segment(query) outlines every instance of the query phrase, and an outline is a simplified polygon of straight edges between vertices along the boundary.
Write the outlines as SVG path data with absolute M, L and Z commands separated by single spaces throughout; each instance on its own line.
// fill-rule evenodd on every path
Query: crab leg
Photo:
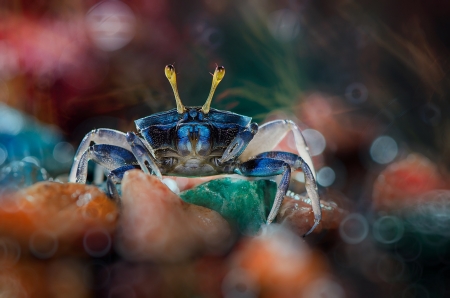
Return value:
M 280 207 L 288 188 L 290 180 L 291 174 L 291 169 L 290 165 L 286 162 L 281 160 L 269 158 L 257 158 L 245 162 L 239 165 L 234 171 L 237 175 L 238 174 L 249 177 L 265 177 L 278 175 L 282 174 L 282 178 L 278 186 L 278 187 L 273 205 L 267 220 L 267 224 L 269 224 L 274 220 L 278 213 Z
M 132 132 L 128 132 L 126 135 L 126 139 L 131 148 L 131 150 L 136 158 L 143 171 L 148 174 L 152 174 L 156 175 L 160 179 L 162 179 L 162 175 L 151 154 L 147 148 L 144 143 L 136 134 Z M 149 171 L 149 167 L 152 172 Z
M 321 218 L 320 198 L 319 197 L 316 182 L 310 168 L 304 161 L 302 158 L 294 154 L 286 152 L 274 151 L 262 153 L 256 156 L 256 158 L 268 158 L 280 160 L 285 162 L 289 164 L 292 168 L 294 170 L 301 168 L 305 175 L 305 184 L 306 190 L 311 201 L 312 208 L 314 213 L 314 224 L 312 227 L 305 235 L 306 236 L 312 232 L 320 222 Z
M 300 157 L 302 157 L 311 170 L 312 173 L 315 179 L 316 175 L 314 168 L 309 152 L 308 148 L 302 134 L 296 124 L 290 120 L 276 120 L 266 123 L 259 127 L 258 131 L 250 142 L 245 150 L 239 158 L 240 161 L 243 162 L 263 152 L 267 152 L 273 150 L 286 135 L 289 131 L 293 132 L 296 148 Z
M 119 194 L 115 185 L 121 182 L 126 171 L 139 168 L 139 166 L 135 165 L 127 165 L 118 168 L 110 172 L 107 177 L 107 193 L 116 203 L 120 204 L 121 200 Z
M 79 166 L 82 157 L 88 149 L 92 142 L 96 144 L 107 144 L 115 146 L 120 147 L 131 152 L 131 148 L 127 142 L 125 133 L 115 130 L 102 128 L 90 131 L 84 138 L 81 143 L 76 153 L 74 158 L 74 162 L 70 172 L 69 178 L 69 182 L 76 182 L 77 178 L 77 173 Z
M 78 165 L 75 169 L 75 181 L 70 182 L 84 183 L 86 182 L 87 174 L 87 167 L 89 160 L 92 160 L 111 171 L 117 168 L 121 167 L 125 165 L 137 164 L 138 163 L 134 155 L 129 151 L 123 148 L 117 146 L 104 144 L 100 144 L 91 146 L 86 150 L 78 161 Z

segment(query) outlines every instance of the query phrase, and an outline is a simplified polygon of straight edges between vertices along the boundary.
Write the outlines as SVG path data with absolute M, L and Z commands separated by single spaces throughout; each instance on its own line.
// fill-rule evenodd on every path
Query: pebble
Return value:
M 262 225 L 266 223 L 267 218 L 274 200 L 277 187 L 275 181 L 265 180 L 258 180 L 250 181 L 239 178 L 226 177 L 206 182 L 196 187 L 181 193 L 180 196 L 184 201 L 211 209 L 216 211 L 226 219 L 240 234 L 252 236 L 258 233 Z
M 0 237 L 9 237 L 16 240 L 23 248 L 25 252 L 30 252 L 36 257 L 42 259 L 50 258 L 55 255 L 89 253 L 93 245 L 97 248 L 110 244 L 112 235 L 116 227 L 118 212 L 118 207 L 102 192 L 96 187 L 87 185 L 68 183 L 46 182 L 39 182 L 29 188 L 23 189 L 11 194 L 5 195 L 0 198 Z
M 374 183 L 372 196 L 374 207 L 378 210 L 394 210 L 416 204 L 420 198 L 421 195 L 427 192 L 439 189 L 449 189 L 448 179 L 439 171 L 437 166 L 427 158 L 418 154 L 412 153 L 404 159 L 395 162 L 386 167 L 378 176 Z
M 156 177 L 148 175 L 138 170 L 133 170 L 126 173 L 122 182 L 122 210 L 119 224 L 120 230 L 117 246 L 121 255 L 130 260 L 149 260 L 167 262 L 174 262 L 189 258 L 201 252 L 218 253 L 229 247 L 232 240 L 232 235 L 230 227 L 226 220 L 215 211 L 185 202 Z
M 279 225 L 269 225 L 264 229 L 262 234 L 256 237 L 245 239 L 231 256 L 231 262 L 230 269 L 224 279 L 222 287 L 224 297 L 304 297 L 307 293 L 312 291 L 311 287 L 316 281 L 326 279 L 329 275 L 329 270 L 326 261 L 322 255 L 313 251 L 295 234 Z M 328 296 L 316 296 L 320 297 L 330 297 Z

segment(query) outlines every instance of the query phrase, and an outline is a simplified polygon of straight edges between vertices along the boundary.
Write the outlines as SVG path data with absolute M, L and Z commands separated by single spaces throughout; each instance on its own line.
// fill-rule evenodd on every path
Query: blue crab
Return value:
M 216 67 L 209 95 L 203 107 L 187 107 L 183 105 L 178 93 L 175 69 L 173 65 L 166 65 L 165 74 L 171 84 L 176 100 L 176 109 L 154 114 L 135 121 L 138 133 L 130 132 L 125 133 L 110 129 L 102 128 L 93 130 L 84 137 L 77 151 L 69 178 L 69 182 L 85 183 L 87 176 L 87 163 L 91 160 L 107 169 L 107 192 L 114 200 L 121 201 L 115 185 L 121 181 L 125 172 L 132 169 L 140 169 L 161 179 L 163 175 L 193 177 L 227 174 L 236 174 L 249 177 L 266 177 L 282 175 L 276 194 L 275 200 L 267 219 L 267 224 L 271 223 L 276 217 L 288 189 L 292 170 L 300 169 L 304 172 L 306 189 L 312 204 L 315 219 L 311 228 L 305 235 L 311 233 L 321 220 L 321 209 L 313 165 L 304 138 L 295 123 L 289 120 L 276 120 L 259 126 L 248 117 L 227 111 L 218 110 L 210 107 L 215 90 L 225 74 L 225 67 Z M 291 130 L 293 133 L 298 154 L 278 151 L 271 151 Z

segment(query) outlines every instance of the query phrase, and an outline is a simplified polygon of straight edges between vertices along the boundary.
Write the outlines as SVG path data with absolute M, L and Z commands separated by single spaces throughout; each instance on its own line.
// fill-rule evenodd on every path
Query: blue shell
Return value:
M 247 127 L 251 121 L 251 117 L 249 117 L 226 111 L 211 109 L 208 114 L 203 114 L 200 107 L 186 107 L 186 112 L 179 114 L 176 109 L 154 114 L 137 120 L 135 122 L 137 129 L 154 150 L 168 148 L 176 150 L 177 145 L 176 143 L 179 138 L 178 131 L 182 126 L 190 125 L 194 126 L 207 127 L 211 133 L 210 137 L 211 149 L 219 147 L 226 147 L 236 135 Z

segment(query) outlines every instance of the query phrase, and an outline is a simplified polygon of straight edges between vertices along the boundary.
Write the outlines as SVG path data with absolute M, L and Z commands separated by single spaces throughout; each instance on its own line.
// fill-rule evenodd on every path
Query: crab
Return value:
M 86 183 L 88 162 L 91 160 L 107 169 L 107 193 L 113 199 L 120 202 L 120 197 L 115 185 L 121 182 L 125 172 L 134 169 L 142 169 L 146 174 L 155 175 L 161 179 L 163 175 L 173 176 L 194 177 L 228 174 L 236 174 L 248 177 L 267 177 L 282 175 L 278 185 L 274 202 L 267 219 L 267 224 L 271 223 L 276 217 L 289 186 L 292 170 L 301 169 L 305 175 L 305 187 L 311 202 L 314 215 L 314 223 L 305 236 L 311 233 L 321 220 L 321 209 L 314 168 L 304 138 L 296 124 L 290 120 L 275 120 L 259 126 L 249 117 L 227 111 L 219 110 L 210 107 L 215 90 L 224 77 L 226 68 L 217 66 L 214 72 L 211 89 L 204 106 L 187 107 L 182 104 L 178 91 L 174 65 L 166 65 L 165 74 L 173 90 L 176 102 L 176 108 L 148 116 L 135 121 L 138 133 L 130 132 L 125 133 L 120 131 L 104 128 L 94 129 L 84 137 L 75 155 L 68 182 Z M 298 154 L 279 151 L 271 151 L 292 130 Z

